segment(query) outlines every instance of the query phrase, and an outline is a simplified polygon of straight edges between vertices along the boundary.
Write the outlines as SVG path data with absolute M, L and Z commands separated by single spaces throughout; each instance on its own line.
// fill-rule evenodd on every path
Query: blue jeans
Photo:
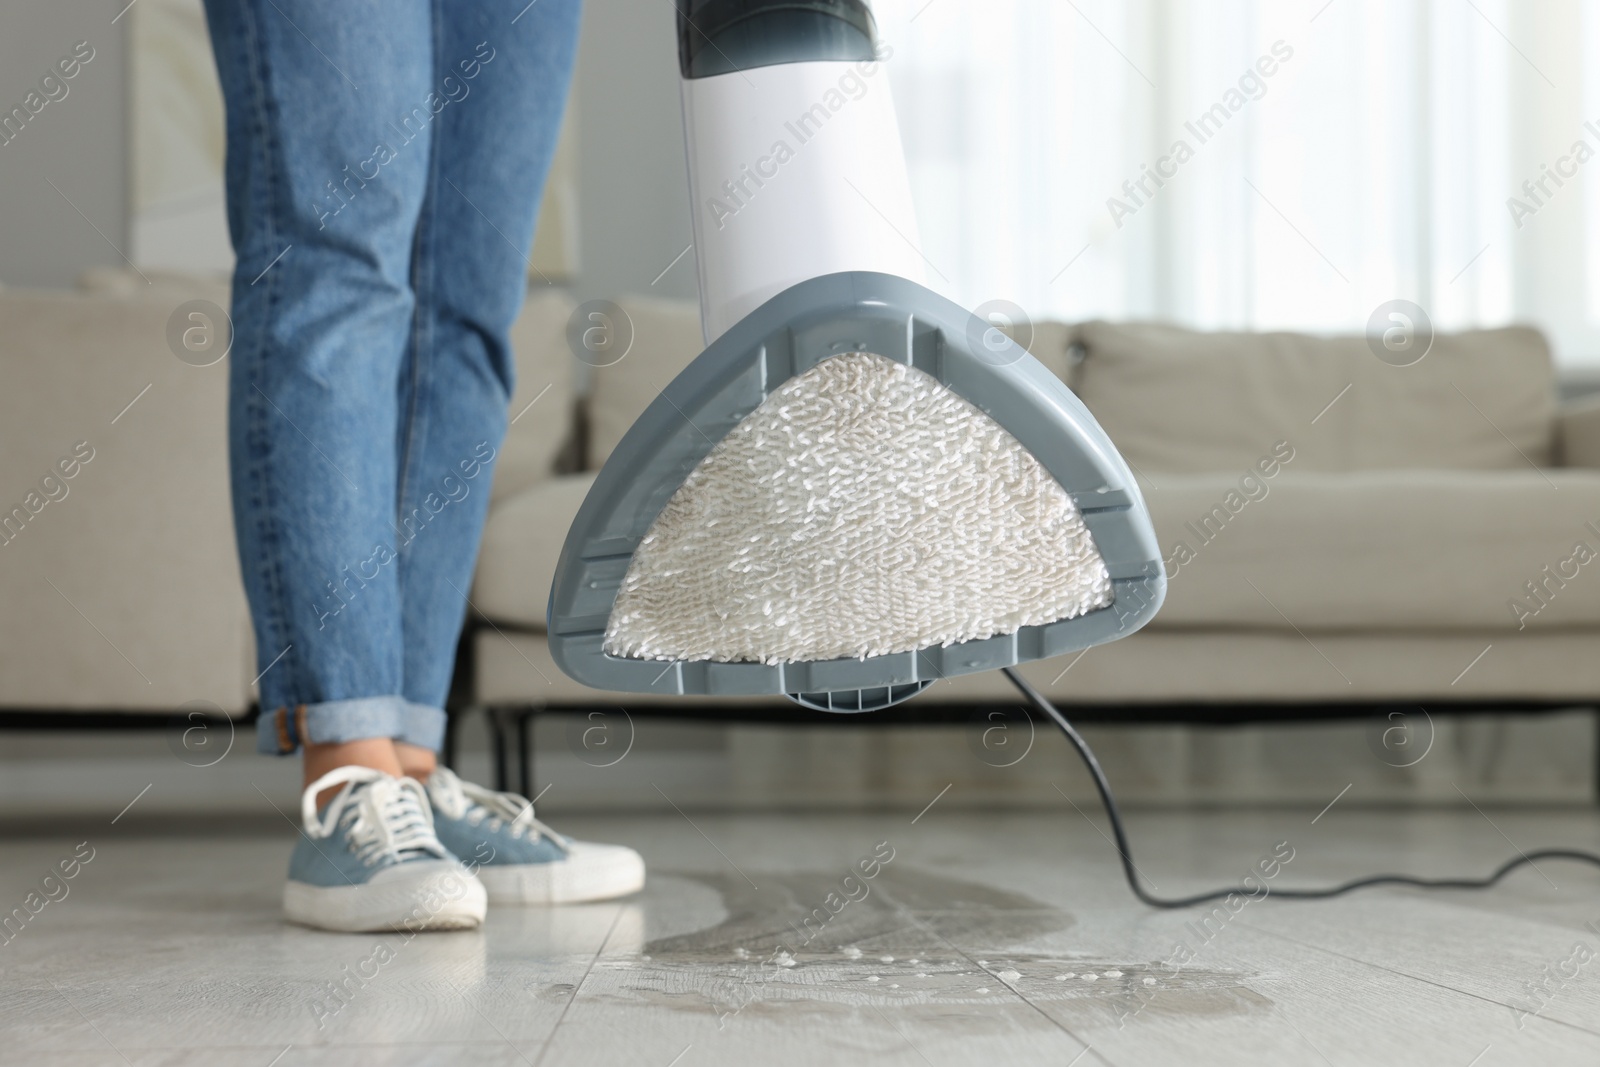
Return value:
M 233 505 L 240 559 L 256 633 L 261 709 L 258 748 L 267 753 L 291 753 L 301 745 L 384 736 L 435 749 L 442 743 L 447 694 L 513 383 L 508 331 L 523 301 L 534 220 L 564 106 L 577 38 L 578 0 L 306 0 L 205 0 L 226 109 L 228 219 L 237 260 L 233 283 L 229 429 Z

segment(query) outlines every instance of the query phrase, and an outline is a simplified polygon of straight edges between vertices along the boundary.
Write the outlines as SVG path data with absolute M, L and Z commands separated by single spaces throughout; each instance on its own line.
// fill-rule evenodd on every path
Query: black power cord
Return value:
M 1061 711 L 1011 667 L 1002 670 L 1032 706 L 1052 720 L 1066 736 L 1088 769 L 1106 809 L 1127 882 L 1137 899 L 1155 908 L 1179 909 L 1237 894 L 1254 895 L 1254 891 L 1242 886 L 1226 888 L 1174 899 L 1153 896 L 1144 889 L 1137 874 L 1120 814 L 1106 777 L 1091 749 Z M 1506 862 L 1485 878 L 1428 879 L 1396 874 L 1383 874 L 1358 879 L 1324 889 L 1280 889 L 1272 891 L 1270 897 L 1307 900 L 1331 898 L 1358 889 L 1378 885 L 1405 885 L 1427 889 L 1486 889 L 1495 885 L 1514 869 L 1539 859 L 1564 859 L 1600 866 L 1600 855 L 1569 849 L 1545 849 L 1523 854 Z

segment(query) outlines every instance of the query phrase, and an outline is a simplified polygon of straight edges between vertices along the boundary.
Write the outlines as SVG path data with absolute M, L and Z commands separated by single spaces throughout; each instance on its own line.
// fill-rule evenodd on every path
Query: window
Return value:
M 1360 331 L 1377 305 L 1399 296 L 1422 304 L 1441 330 L 1525 320 L 1545 328 L 1563 362 L 1600 366 L 1600 59 L 1600 2 L 1483 0 L 876 0 L 875 11 L 886 44 L 926 255 L 961 304 L 1010 299 L 1036 318 L 1161 318 L 1206 328 Z

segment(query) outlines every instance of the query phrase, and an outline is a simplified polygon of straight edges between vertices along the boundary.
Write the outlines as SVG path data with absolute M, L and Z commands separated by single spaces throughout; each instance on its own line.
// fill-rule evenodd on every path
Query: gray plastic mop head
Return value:
M 599 689 L 670 694 L 785 695 L 809 707 L 841 712 L 875 710 L 911 697 L 938 679 L 1072 652 L 1129 635 L 1153 617 L 1165 595 L 1165 576 L 1153 528 L 1130 470 L 1089 412 L 1056 376 L 988 323 L 920 285 L 886 274 L 850 272 L 810 279 L 774 297 L 718 338 L 656 398 L 613 451 L 577 514 L 561 553 L 549 604 L 549 641 L 554 660 L 572 678 Z

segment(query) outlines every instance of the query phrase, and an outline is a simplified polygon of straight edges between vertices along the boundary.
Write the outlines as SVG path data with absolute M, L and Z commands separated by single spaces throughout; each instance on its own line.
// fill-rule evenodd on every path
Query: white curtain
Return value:
M 1011 300 L 1033 318 L 1154 317 L 1202 327 L 1359 332 L 1380 303 L 1402 297 L 1422 305 L 1440 330 L 1524 320 L 1545 328 L 1564 363 L 1600 365 L 1600 1 L 1555 0 L 874 0 L 905 138 L 925 253 L 949 295 L 971 308 L 993 299 Z

